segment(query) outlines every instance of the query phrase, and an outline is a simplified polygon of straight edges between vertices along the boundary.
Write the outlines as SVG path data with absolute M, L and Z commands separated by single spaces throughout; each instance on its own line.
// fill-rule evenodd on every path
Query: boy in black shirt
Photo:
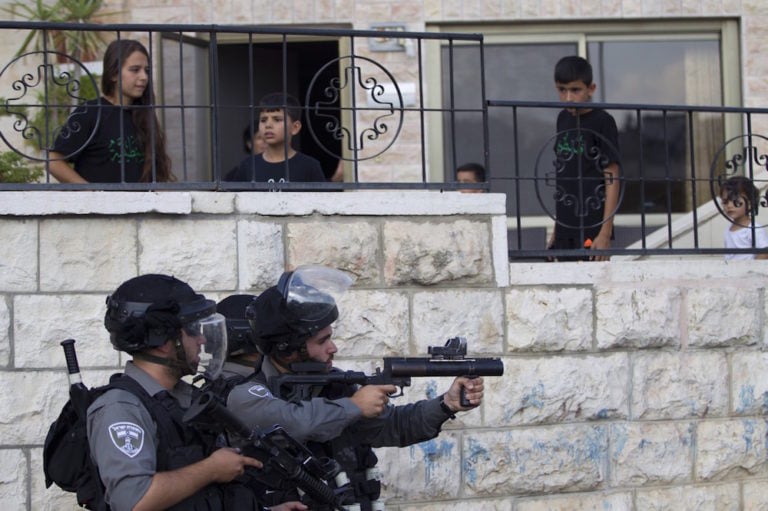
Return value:
M 597 108 L 564 108 L 557 117 L 556 163 L 556 225 L 549 243 L 551 249 L 609 249 L 613 238 L 613 217 L 618 207 L 620 185 L 619 180 L 618 132 L 614 118 L 604 110 Z M 586 103 L 590 101 L 597 85 L 592 81 L 592 67 L 586 60 L 576 55 L 560 59 L 555 68 L 555 82 L 560 102 Z M 610 256 L 591 256 L 586 258 L 568 257 L 557 257 L 559 261 L 572 260 L 608 260 Z
M 292 96 L 281 93 L 272 93 L 262 98 L 260 102 L 259 124 L 258 131 L 263 137 L 266 146 L 263 153 L 249 156 L 242 160 L 236 170 L 225 177 L 227 181 L 288 182 L 321 182 L 326 181 L 320 165 L 316 159 L 297 151 L 291 147 L 291 139 L 298 134 L 301 128 L 301 110 L 298 101 Z

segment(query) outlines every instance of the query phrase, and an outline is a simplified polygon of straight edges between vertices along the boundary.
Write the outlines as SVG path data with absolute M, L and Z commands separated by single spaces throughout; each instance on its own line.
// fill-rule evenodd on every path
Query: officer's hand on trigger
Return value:
M 206 460 L 209 464 L 215 482 L 225 483 L 230 481 L 243 474 L 246 466 L 251 466 L 257 468 L 262 468 L 263 464 L 257 459 L 239 454 L 239 450 L 225 447 L 214 451 Z
M 483 396 L 484 384 L 482 377 L 473 378 L 461 377 L 456 377 L 451 386 L 444 396 L 444 402 L 453 412 L 460 411 L 470 410 L 481 404 Z M 462 386 L 465 390 L 465 396 L 471 404 L 471 406 L 462 406 L 460 399 Z
M 367 418 L 371 418 L 379 416 L 384 410 L 389 401 L 389 395 L 395 393 L 398 389 L 393 385 L 366 385 L 357 390 L 351 397 L 352 402 L 360 408 L 363 416 Z

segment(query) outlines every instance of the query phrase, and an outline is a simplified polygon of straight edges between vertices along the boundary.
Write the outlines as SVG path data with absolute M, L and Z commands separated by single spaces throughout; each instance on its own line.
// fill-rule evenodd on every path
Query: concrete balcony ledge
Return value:
M 145 213 L 180 214 L 189 214 L 192 210 L 192 199 L 189 192 L 144 192 L 88 191 L 5 191 L 0 196 L 0 216 L 44 216 L 70 214 L 77 215 L 115 215 Z
M 357 191 L 340 193 L 326 192 L 260 192 L 164 191 L 154 192 L 92 191 L 4 191 L 0 203 L 0 216 L 93 215 L 113 215 L 151 213 L 182 215 L 193 213 L 216 214 L 230 214 L 237 213 L 273 216 L 295 215 L 305 216 L 314 214 L 352 216 L 441 215 L 506 215 L 504 194 L 473 194 L 417 190 L 413 191 Z

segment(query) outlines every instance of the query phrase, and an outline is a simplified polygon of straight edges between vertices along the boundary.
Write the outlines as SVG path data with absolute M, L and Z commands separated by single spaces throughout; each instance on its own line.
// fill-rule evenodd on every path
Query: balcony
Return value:
M 194 25 L 86 25 L 10 22 L 0 22 L 0 37 L 33 41 L 21 55 L 6 47 L 0 80 L 3 109 L 0 130 L 9 167 L 39 172 L 26 182 L 0 182 L 0 190 L 163 190 L 352 192 L 365 189 L 504 192 L 507 197 L 510 260 L 542 260 L 565 255 L 595 255 L 583 248 L 563 253 L 546 249 L 557 208 L 567 201 L 558 182 L 555 120 L 564 103 L 516 100 L 512 90 L 509 97 L 488 97 L 482 35 L 402 31 L 400 27 L 383 24 L 379 30 L 356 31 L 318 28 Z M 581 106 L 602 107 L 623 121 L 617 150 L 620 154 L 619 199 L 613 217 L 616 238 L 610 250 L 599 252 L 619 259 L 655 256 L 723 256 L 722 233 L 729 222 L 718 199 L 722 182 L 735 175 L 748 176 L 760 190 L 752 206 L 756 212 L 750 229 L 762 229 L 768 205 L 768 146 L 763 126 L 768 125 L 768 109 L 711 106 L 593 103 Z M 149 52 L 150 85 L 155 94 L 150 104 L 132 107 L 157 116 L 175 181 L 159 181 L 154 158 L 147 183 L 126 179 L 125 153 L 120 154 L 120 177 L 109 183 L 58 183 L 51 174 L 51 147 L 67 126 L 67 115 L 86 101 L 98 97 L 102 64 L 65 41 L 82 41 L 85 34 L 102 51 L 112 39 L 134 39 L 142 42 Z M 227 181 L 225 175 L 247 157 L 242 145 L 259 127 L 259 99 L 269 92 L 286 92 L 300 99 L 301 128 L 293 147 L 316 158 L 329 181 L 302 182 L 291 180 L 289 167 L 284 181 Z M 462 145 L 476 148 L 487 171 L 484 184 L 456 183 L 454 172 Z M 583 212 L 603 202 L 605 184 L 579 180 L 583 202 L 572 203 L 578 223 L 569 227 L 586 232 L 592 226 Z M 471 80 L 456 75 L 467 71 L 456 59 L 471 60 L 475 65 Z M 102 119 L 103 108 L 92 106 L 97 119 Z M 753 246 L 740 253 L 762 252 Z M 329 180 L 338 171 L 342 180 Z

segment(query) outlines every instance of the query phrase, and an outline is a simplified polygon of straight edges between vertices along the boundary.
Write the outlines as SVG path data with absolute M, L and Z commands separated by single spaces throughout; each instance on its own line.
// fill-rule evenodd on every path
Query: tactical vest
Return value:
M 355 503 L 359 504 L 361 511 L 370 511 L 374 509 L 372 503 L 380 498 L 381 485 L 376 467 L 378 460 L 370 444 L 348 445 L 343 435 L 327 442 L 307 442 L 306 447 L 318 458 L 326 457 L 335 459 L 339 464 L 349 480 L 354 490 Z M 357 390 L 355 386 L 337 383 L 326 385 L 316 397 L 320 397 L 333 400 L 351 396 Z M 293 494 L 289 491 L 271 496 L 277 503 L 295 499 Z M 250 379 L 269 387 L 263 372 L 259 373 Z M 285 400 L 285 396 L 276 396 Z
M 120 377 L 117 387 L 129 391 L 140 399 L 157 425 L 158 437 L 156 460 L 156 472 L 179 469 L 205 459 L 215 448 L 214 439 L 204 435 L 192 427 L 185 424 L 182 419 L 184 411 L 176 400 L 166 390 L 150 397 L 142 386 L 130 377 Z M 256 499 L 254 493 L 236 482 L 231 483 L 208 485 L 181 502 L 169 508 L 168 511 L 220 511 L 236 509 L 241 510 L 262 510 L 263 508 Z M 111 380 L 110 385 L 116 383 Z

